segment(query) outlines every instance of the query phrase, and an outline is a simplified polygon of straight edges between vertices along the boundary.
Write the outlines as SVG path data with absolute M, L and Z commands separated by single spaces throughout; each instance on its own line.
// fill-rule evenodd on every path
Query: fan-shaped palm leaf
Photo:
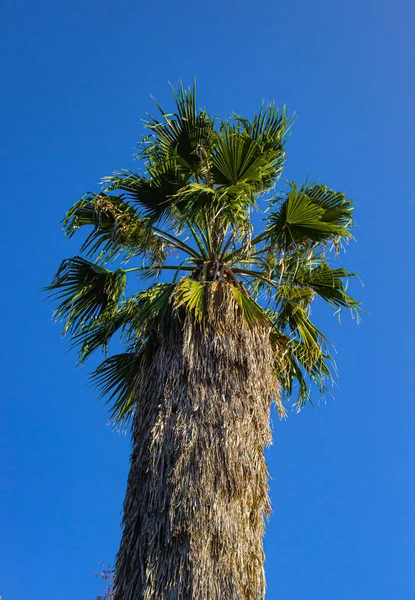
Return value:
M 281 204 L 277 211 L 270 213 L 268 220 L 269 226 L 265 236 L 267 240 L 277 245 L 284 251 L 292 250 L 299 245 L 307 243 L 337 242 L 342 239 L 349 239 L 351 235 L 349 228 L 352 223 L 352 214 L 353 206 L 350 200 L 343 194 L 339 194 L 327 188 L 322 192 L 323 186 L 297 188 L 294 183 L 291 190 Z
M 148 252 L 159 260 L 162 255 L 163 242 L 154 235 L 149 219 L 140 218 L 132 206 L 123 200 L 122 196 L 113 196 L 101 193 L 102 194 L 88 194 L 81 198 L 68 212 L 63 222 L 66 235 L 70 237 L 80 228 L 84 226 L 93 226 L 93 230 L 87 237 L 81 247 L 81 252 L 85 252 L 87 256 L 91 256 L 104 261 L 117 258 L 122 253 L 127 259 L 136 254 Z
M 181 83 L 177 89 L 172 88 L 177 110 L 174 114 L 167 114 L 155 100 L 157 106 L 162 116 L 162 121 L 150 116 L 145 124 L 151 133 L 142 149 L 141 156 L 147 158 L 152 158 L 155 152 L 159 155 L 161 150 L 163 156 L 168 157 L 174 156 L 177 162 L 188 174 L 197 173 L 204 169 L 204 161 L 203 152 L 206 152 L 210 145 L 214 122 L 205 111 L 198 111 L 197 105 L 196 84 L 195 82 L 192 90 L 186 90 Z
M 73 258 L 64 260 L 52 281 L 51 285 L 46 288 L 59 303 L 55 311 L 55 315 L 58 320 L 66 319 L 64 332 L 70 330 L 75 335 L 85 321 L 101 316 L 106 311 L 111 310 L 116 307 L 124 292 L 126 284 L 126 273 L 121 269 L 112 272 L 79 256 Z

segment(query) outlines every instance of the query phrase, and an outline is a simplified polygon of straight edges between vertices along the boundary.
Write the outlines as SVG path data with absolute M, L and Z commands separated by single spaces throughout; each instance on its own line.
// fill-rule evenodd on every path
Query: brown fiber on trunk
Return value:
M 272 398 L 279 402 L 268 329 L 265 325 L 248 326 L 236 301 L 226 284 L 208 284 L 207 315 L 201 322 L 188 315 L 179 330 L 166 336 L 155 351 L 147 371 L 137 378 L 137 405 L 133 426 L 133 450 L 124 509 L 122 541 L 117 560 L 115 591 L 115 600 L 262 600 L 265 592 L 263 540 L 265 515 L 269 512 L 268 475 L 263 450 L 271 442 L 270 409 Z

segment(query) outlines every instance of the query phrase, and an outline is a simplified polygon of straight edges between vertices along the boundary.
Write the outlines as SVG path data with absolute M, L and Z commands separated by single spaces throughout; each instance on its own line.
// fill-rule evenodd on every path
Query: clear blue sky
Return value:
M 141 132 L 140 120 L 152 106 L 149 96 L 153 94 L 167 107 L 171 99 L 167 81 L 189 83 L 197 75 L 200 102 L 220 117 L 235 111 L 250 116 L 263 99 L 284 103 L 299 116 L 290 143 L 286 176 L 302 181 L 306 176 L 347 192 L 358 201 L 356 237 L 345 258 L 347 266 L 359 272 L 366 286 L 355 288 L 370 313 L 358 327 L 346 314 L 341 327 L 327 312 L 321 324 L 336 344 L 339 376 L 335 400 L 274 423 L 275 444 L 268 453 L 274 512 L 266 537 L 268 589 L 267 600 L 411 600 L 415 599 L 414 364 L 414 207 L 413 186 L 415 9 L 412 1 L 327 0 L 182 2 L 45 0 L 6 0 L 1 33 L 3 142 L 1 152 L 3 210 L 1 219 L 2 295 L 0 461 L 0 593 L 4 600 L 88 600 L 101 588 L 92 575 L 102 561 L 113 561 L 120 535 L 119 522 L 128 466 L 129 442 L 106 427 L 106 412 L 87 385 L 87 368 L 75 369 L 76 360 L 51 319 L 51 308 L 40 293 L 62 258 L 77 253 L 78 241 L 64 240 L 59 223 L 67 207 L 114 169 L 133 166 L 131 155 Z

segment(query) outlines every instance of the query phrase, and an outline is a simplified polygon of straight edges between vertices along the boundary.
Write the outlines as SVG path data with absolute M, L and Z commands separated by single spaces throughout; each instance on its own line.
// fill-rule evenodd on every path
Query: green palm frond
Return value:
M 288 327 L 293 334 L 297 335 L 302 342 L 311 349 L 312 347 L 317 353 L 321 353 L 322 346 L 328 341 L 311 320 L 308 313 L 308 309 L 311 302 L 313 292 L 307 289 L 298 288 L 282 285 L 277 296 L 278 325 Z
M 193 313 L 200 322 L 206 314 L 206 283 L 188 278 L 183 278 L 177 283 L 174 298 L 174 306 L 176 310 L 181 307 L 185 307 L 188 313 Z
M 80 346 L 79 359 L 83 363 L 93 352 L 100 348 L 105 354 L 108 349 L 108 343 L 119 330 L 123 341 L 136 344 L 138 340 L 146 339 L 150 333 L 172 326 L 172 312 L 171 299 L 175 286 L 171 284 L 162 284 L 158 283 L 134 295 L 127 300 L 121 301 L 118 306 L 106 311 L 98 317 L 83 321 L 76 333 L 72 336 L 73 346 Z
M 270 324 L 269 318 L 263 308 L 252 298 L 237 287 L 232 285 L 231 287 L 234 297 L 242 309 L 243 314 L 246 321 L 250 326 L 254 326 L 260 323 L 266 325 Z
M 333 382 L 334 376 L 333 369 L 330 365 L 333 361 L 328 353 L 320 354 L 310 353 L 308 347 L 297 341 L 291 341 L 288 347 L 288 351 L 285 357 L 285 367 L 281 373 L 281 380 L 284 392 L 287 397 L 291 397 L 294 393 L 296 383 L 298 386 L 298 390 L 296 404 L 299 410 L 305 405 L 307 401 L 311 401 L 311 393 L 312 389 L 310 384 L 314 384 L 322 396 L 326 393 L 331 393 L 326 384 Z
M 253 204 L 255 200 L 255 194 L 273 185 L 281 172 L 285 156 L 283 148 L 278 152 L 273 152 L 274 156 L 270 156 L 270 152 L 264 152 L 259 141 L 239 131 L 229 123 L 223 124 L 215 142 L 215 150 L 211 157 L 212 172 L 214 180 L 219 186 L 236 186 L 240 184 L 250 185 L 251 194 L 244 194 L 244 199 Z
M 200 227 L 205 227 L 204 220 L 207 214 L 211 219 L 220 218 L 221 226 L 221 230 L 226 232 L 229 227 L 240 228 L 249 221 L 249 215 L 247 209 L 253 197 L 252 189 L 249 185 L 242 182 L 234 186 L 228 186 L 224 189 L 213 188 L 208 185 L 191 182 L 176 194 L 177 202 L 175 206 L 177 209 L 177 224 L 187 223 L 191 221 Z
M 278 152 L 282 151 L 283 147 L 293 123 L 293 118 L 287 118 L 285 105 L 280 112 L 274 102 L 267 105 L 263 104 L 257 115 L 255 112 L 252 122 L 237 115 L 233 115 L 234 120 L 241 126 L 241 131 L 251 138 L 259 142 L 263 152 L 271 151 Z M 281 159 L 285 159 L 285 153 L 281 155 Z
M 136 306 L 132 298 L 128 300 L 120 303 L 120 306 L 111 311 L 107 311 L 99 316 L 83 322 L 82 323 L 76 333 L 72 336 L 73 346 L 79 346 L 79 364 L 85 362 L 87 358 L 97 350 L 100 349 L 107 355 L 110 341 L 119 330 L 122 330 L 129 326 L 135 315 Z
M 204 154 L 210 146 L 214 123 L 204 110 L 198 111 L 197 103 L 196 82 L 192 89 L 185 89 L 181 83 L 177 89 L 172 87 L 173 94 L 176 105 L 176 111 L 173 115 L 166 113 L 155 100 L 162 117 L 162 121 L 150 116 L 144 124 L 151 132 L 142 148 L 141 156 L 147 159 L 154 157 L 154 152 L 161 153 L 166 157 L 175 156 L 178 163 L 191 174 L 200 172 L 204 167 Z
M 135 295 L 128 301 L 123 303 L 106 331 L 113 335 L 117 329 L 122 329 L 125 333 L 125 340 L 129 345 L 129 352 L 112 356 L 103 361 L 92 374 L 92 379 L 99 389 L 101 398 L 106 398 L 111 407 L 111 417 L 118 423 L 129 419 L 137 402 L 136 389 L 137 381 L 148 362 L 152 346 L 156 337 L 172 330 L 176 323 L 173 315 L 172 296 L 175 286 L 170 284 L 155 284 L 154 286 Z M 108 339 L 97 340 L 98 331 L 92 329 L 88 332 L 81 332 L 80 339 L 84 334 L 84 343 L 103 342 L 95 345 L 98 347 L 108 343 Z
M 80 228 L 86 226 L 93 226 L 93 230 L 89 234 L 81 247 L 81 252 L 85 252 L 87 256 L 94 256 L 98 259 L 108 260 L 117 258 L 121 253 L 128 259 L 135 254 L 148 252 L 159 257 L 162 253 L 162 243 L 154 234 L 148 219 L 140 219 L 135 209 L 120 196 L 116 196 L 104 194 L 93 194 L 89 193 L 76 202 L 66 215 L 63 224 L 65 233 L 69 238 Z
M 289 192 L 277 211 L 270 213 L 268 218 L 267 241 L 277 245 L 284 251 L 292 250 L 300 245 L 307 243 L 323 243 L 331 241 L 338 244 L 342 239 L 346 240 L 351 237 L 350 228 L 353 222 L 352 216 L 353 204 L 344 194 L 337 193 L 322 186 L 311 186 L 299 188 L 293 183 Z
M 320 206 L 325 210 L 324 221 L 329 222 L 334 222 L 345 227 L 349 227 L 353 222 L 353 217 L 354 203 L 343 192 L 336 192 L 326 186 L 319 184 L 310 184 L 310 185 L 303 187 L 303 192 L 315 203 Z
M 106 186 L 106 192 L 119 191 L 126 194 L 127 198 L 131 201 L 137 204 L 152 221 L 156 221 L 160 220 L 167 215 L 171 207 L 175 202 L 174 197 L 184 185 L 185 186 L 188 180 L 188 174 L 182 170 L 175 160 L 170 159 L 147 165 L 149 177 L 142 177 L 128 170 L 116 172 L 111 176 L 104 178 L 103 181 Z
M 64 332 L 76 333 L 86 321 L 99 317 L 106 311 L 116 307 L 124 292 L 126 284 L 126 276 L 124 270 L 110 271 L 79 256 L 64 260 L 52 281 L 51 285 L 45 288 L 53 299 L 60 302 L 55 311 L 55 317 L 59 320 L 65 319 Z
M 93 382 L 99 390 L 99 399 L 106 398 L 106 402 L 110 405 L 110 416 L 118 424 L 128 421 L 131 417 L 133 413 L 137 402 L 136 387 L 137 381 L 146 366 L 148 358 L 148 349 L 145 346 L 138 351 L 132 351 L 111 356 L 101 363 L 95 371 L 90 375 Z
M 164 328 L 173 327 L 172 311 L 173 295 L 176 288 L 176 284 L 168 283 L 156 283 L 149 288 L 140 292 L 133 297 L 135 303 L 136 309 L 134 314 L 130 321 L 127 340 L 135 341 L 139 337 L 147 337 L 150 331 L 162 331 Z
M 195 182 L 189 182 L 187 185 L 183 186 L 175 196 L 175 207 L 177 208 L 176 221 L 179 226 L 185 226 L 189 221 L 199 227 L 203 227 L 205 215 L 213 210 L 216 210 L 218 203 L 218 195 L 215 189 L 206 184 Z
M 331 356 L 327 351 L 323 352 L 321 344 L 317 337 L 308 338 L 306 343 L 298 339 L 295 331 L 289 335 L 282 333 L 278 326 L 279 315 L 270 309 L 267 313 L 273 325 L 270 337 L 276 359 L 276 372 L 286 398 L 293 397 L 296 383 L 298 390 L 296 403 L 299 410 L 310 399 L 311 387 L 309 383 L 313 383 L 322 394 L 328 390 L 327 383 L 333 381 L 335 371 Z
M 342 280 L 357 276 L 353 273 L 349 273 L 343 268 L 332 268 L 326 260 L 323 260 L 316 268 L 309 269 L 303 266 L 298 269 L 296 273 L 296 281 L 302 286 L 306 286 L 307 289 L 311 289 L 331 305 L 337 308 L 348 308 L 357 311 L 360 305 L 354 298 L 347 294 L 345 285 Z

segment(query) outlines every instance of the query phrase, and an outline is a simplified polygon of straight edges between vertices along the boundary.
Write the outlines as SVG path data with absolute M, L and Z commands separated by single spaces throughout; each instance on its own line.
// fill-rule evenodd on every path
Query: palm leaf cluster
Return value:
M 337 311 L 345 307 L 357 312 L 358 304 L 347 292 L 347 281 L 354 276 L 334 261 L 350 237 L 353 220 L 353 202 L 345 195 L 320 184 L 289 185 L 283 192 L 276 189 L 286 158 L 285 146 L 292 124 L 284 109 L 280 112 L 273 104 L 263 105 L 250 121 L 235 114 L 222 121 L 197 108 L 196 88 L 186 89 L 181 85 L 174 90 L 175 112 L 167 113 L 156 102 L 158 117 L 149 116 L 144 123 L 147 133 L 139 145 L 137 157 L 141 165 L 137 172 L 121 171 L 105 178 L 101 192 L 84 195 L 68 212 L 63 222 L 66 235 L 71 236 L 79 229 L 89 231 L 81 247 L 81 255 L 64 261 L 48 289 L 58 301 L 56 317 L 64 321 L 64 330 L 78 348 L 81 363 L 100 348 L 107 354 L 111 339 L 118 334 L 125 345 L 125 353 L 108 355 L 93 375 L 102 393 L 112 401 L 112 416 L 117 420 L 128 418 L 139 400 L 134 395 L 136 376 L 145 366 L 165 331 L 181 326 L 186 315 L 191 314 L 200 322 L 208 318 L 206 300 L 218 282 L 229 287 L 250 327 L 262 323 L 268 327 L 275 357 L 275 375 L 288 399 L 297 391 L 297 406 L 302 406 L 309 397 L 312 383 L 324 390 L 333 370 L 328 341 L 311 319 L 311 305 L 319 297 Z M 253 219 L 254 210 L 263 218 Z

